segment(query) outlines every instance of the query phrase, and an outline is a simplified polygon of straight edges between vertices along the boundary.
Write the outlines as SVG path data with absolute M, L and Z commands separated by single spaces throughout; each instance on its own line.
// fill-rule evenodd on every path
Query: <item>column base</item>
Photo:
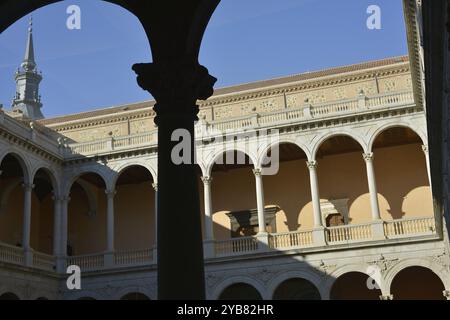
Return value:
M 323 227 L 317 227 L 312 230 L 313 237 L 313 242 L 314 246 L 326 246 L 327 242 L 326 244 L 325 228 Z
M 104 267 L 106 268 L 110 268 L 114 267 L 115 263 L 114 258 L 114 251 L 104 252 Z
M 152 259 L 153 263 L 157 264 L 155 263 L 157 263 L 157 259 L 158 255 L 157 245 L 153 246 L 153 250 L 152 248 L 153 251 L 152 256 L 153 254 Z
M 205 259 L 210 259 L 215 257 L 215 241 L 210 239 L 206 240 L 205 239 L 203 243 L 204 255 Z
M 393 300 L 394 298 L 392 294 L 388 294 L 386 295 L 381 295 L 379 296 L 380 300 Z
M 64 256 L 57 256 L 56 259 L 56 272 L 58 273 L 65 274 L 67 271 L 67 264 L 66 259 L 68 259 Z
M 372 222 L 371 226 L 372 238 L 374 240 L 382 240 L 386 239 L 386 237 L 384 231 L 384 221 L 380 219 L 381 220 L 376 220 Z
M 33 250 L 30 248 L 24 250 L 24 265 L 28 267 L 32 267 L 33 265 Z
M 270 249 L 269 246 L 269 234 L 266 232 L 261 232 L 256 235 L 256 238 L 258 242 L 258 252 L 266 252 Z

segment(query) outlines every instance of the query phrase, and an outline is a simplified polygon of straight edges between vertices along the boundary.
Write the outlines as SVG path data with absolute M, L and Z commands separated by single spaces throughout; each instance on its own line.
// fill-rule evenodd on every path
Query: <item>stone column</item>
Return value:
M 55 257 L 59 256 L 61 251 L 60 247 L 61 243 L 61 204 L 62 200 L 59 196 L 55 195 L 54 194 L 52 198 L 54 202 L 54 215 L 53 236 L 53 254 Z
M 266 233 L 266 226 L 264 210 L 265 205 L 264 204 L 264 194 L 263 187 L 262 174 L 262 170 L 260 169 L 254 169 L 253 172 L 255 176 L 256 186 L 257 209 L 258 217 L 258 226 L 259 232 L 257 233 Z
M 422 145 L 422 149 L 424 153 L 426 161 L 427 172 L 430 188 L 431 186 L 431 172 L 430 163 L 429 152 L 428 145 Z
M 202 179 L 204 186 L 204 199 L 205 221 L 205 240 L 210 240 L 214 239 L 213 232 L 212 210 L 211 190 L 211 186 L 212 178 L 208 176 L 204 176 L 200 179 Z
M 213 93 L 214 77 L 210 76 L 206 68 L 198 64 L 197 60 L 191 56 L 178 56 L 175 52 L 174 58 L 158 59 L 153 63 L 133 65 L 133 69 L 137 73 L 139 85 L 152 94 L 156 101 L 154 109 L 156 113 L 155 122 L 158 128 L 158 232 L 157 236 L 158 256 L 158 299 L 176 299 L 180 300 L 205 298 L 205 285 L 201 220 L 197 175 L 197 166 L 195 162 L 194 123 L 197 119 L 198 108 L 196 102 L 210 97 Z
M 32 266 L 32 251 L 30 245 L 31 221 L 31 211 L 32 191 L 35 185 L 31 184 L 25 183 L 22 185 L 24 189 L 23 212 L 23 227 L 22 242 L 22 246 L 24 250 L 25 258 L 25 266 Z
M 315 228 L 318 228 L 323 227 L 322 219 L 321 214 L 320 200 L 319 189 L 317 174 L 316 167 L 317 169 L 317 161 L 312 160 L 314 161 L 308 161 L 307 164 L 309 171 L 310 179 L 310 183 L 312 202 L 314 217 L 314 224 Z
M 377 191 L 373 161 L 373 153 L 364 153 L 363 155 L 364 161 L 365 159 L 367 173 L 369 193 L 370 193 L 370 197 L 372 213 L 372 217 L 374 221 L 381 220 L 380 215 L 378 202 Z
M 155 194 L 155 198 L 154 196 L 155 201 L 154 222 L 154 239 L 155 239 L 153 247 L 153 262 L 157 263 L 157 248 L 158 230 L 157 225 L 158 218 L 157 220 L 158 206 L 158 184 L 156 183 L 152 183 L 152 187 L 153 187 Z
M 205 230 L 204 247 L 204 252 L 205 258 L 213 258 L 215 255 L 214 237 L 213 230 L 212 207 L 212 200 L 211 187 L 212 177 L 207 176 L 203 176 L 202 179 L 204 187 L 204 205 L 205 215 L 204 226 Z
M 67 256 L 68 234 L 68 206 L 70 199 L 69 195 L 61 198 L 60 209 L 61 215 L 60 220 L 61 218 L 60 227 L 60 237 L 59 252 L 57 256 L 57 272 L 62 273 L 66 273 L 66 260 Z
M 322 246 L 326 244 L 325 233 L 325 229 L 323 225 L 322 218 L 321 208 L 320 203 L 320 197 L 318 180 L 317 173 L 317 161 L 313 160 L 314 161 L 308 161 L 307 164 L 309 170 L 312 205 L 313 207 L 314 220 L 313 241 L 316 246 Z
M 106 232 L 106 245 L 105 262 L 105 266 L 110 267 L 114 266 L 114 197 L 117 191 L 113 190 L 105 190 L 107 201 L 107 216 L 106 227 L 107 225 Z
M 364 153 L 363 156 L 364 160 L 365 160 L 370 198 L 372 215 L 372 237 L 376 240 L 385 238 L 384 233 L 383 225 L 383 221 L 381 220 L 379 207 L 378 200 L 378 194 L 376 184 L 375 173 L 373 163 L 373 153 L 371 152 L 369 153 Z

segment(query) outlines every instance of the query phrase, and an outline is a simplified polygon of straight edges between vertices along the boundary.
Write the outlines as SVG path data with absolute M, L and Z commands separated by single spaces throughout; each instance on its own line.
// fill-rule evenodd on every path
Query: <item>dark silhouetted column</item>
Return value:
M 195 101 L 207 99 L 213 94 L 213 86 L 216 79 L 208 74 L 208 70 L 193 59 L 182 59 L 178 58 L 163 62 L 133 65 L 133 69 L 138 75 L 138 82 L 141 87 L 151 93 L 157 102 L 154 108 L 157 115 L 155 121 L 158 127 L 158 191 L 157 195 L 158 209 L 157 213 L 158 291 L 158 299 L 205 299 L 205 291 L 201 219 L 197 181 L 197 168 L 194 162 L 194 122 L 197 118 L 198 108 Z M 172 135 L 176 129 L 186 130 L 190 137 L 183 144 L 191 147 L 185 151 L 191 150 L 190 155 L 181 154 L 187 163 L 175 164 L 171 156 L 173 148 L 178 145 L 181 141 L 172 141 Z

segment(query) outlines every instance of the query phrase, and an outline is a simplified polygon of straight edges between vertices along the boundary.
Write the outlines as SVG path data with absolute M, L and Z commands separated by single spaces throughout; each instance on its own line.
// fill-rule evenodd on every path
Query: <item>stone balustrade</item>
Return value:
M 232 131 L 253 130 L 261 128 L 298 122 L 309 121 L 313 119 L 325 119 L 329 117 L 355 114 L 365 112 L 375 109 L 386 109 L 410 105 L 414 105 L 414 99 L 412 91 L 406 91 L 372 96 L 368 97 L 362 96 L 353 99 L 321 104 L 300 106 L 266 113 L 255 113 L 240 117 L 207 122 L 203 121 L 197 123 L 196 130 L 197 138 L 203 138 Z M 122 150 L 142 147 L 157 146 L 157 130 L 154 130 L 146 132 L 127 136 L 103 138 L 99 140 L 79 143 L 68 144 L 63 151 L 66 158 L 75 158 L 81 156 L 90 156 L 110 152 L 116 150 Z
M 405 241 L 435 239 L 436 235 L 435 219 L 431 217 L 414 217 L 383 222 L 384 240 L 376 239 L 372 233 L 373 223 L 359 224 L 324 228 L 326 244 L 330 251 L 334 248 L 341 249 L 341 244 L 346 244 L 348 248 L 364 245 L 364 243 L 376 241 L 379 245 L 387 245 L 392 241 L 399 241 L 402 237 Z M 213 258 L 236 257 L 243 255 L 262 254 L 270 252 L 306 249 L 310 251 L 323 250 L 323 245 L 315 243 L 313 235 L 315 231 L 311 230 L 300 230 L 289 232 L 268 234 L 268 243 L 261 242 L 259 236 L 242 237 L 223 240 L 215 240 Z M 156 264 L 156 249 L 140 249 L 142 250 L 118 251 L 111 254 L 113 258 L 111 264 L 106 263 L 111 253 L 103 253 L 66 257 L 66 265 L 78 265 L 82 271 L 92 271 L 123 267 L 148 266 Z M 25 253 L 22 248 L 0 243 L 0 262 L 18 265 L 25 265 Z M 55 271 L 56 260 L 54 256 L 32 250 L 32 268 L 48 271 Z

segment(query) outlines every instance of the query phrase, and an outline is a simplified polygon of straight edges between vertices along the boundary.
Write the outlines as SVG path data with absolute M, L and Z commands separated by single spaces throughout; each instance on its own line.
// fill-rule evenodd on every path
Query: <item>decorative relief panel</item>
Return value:
M 146 119 L 142 119 L 131 121 L 130 122 L 130 134 L 134 134 L 146 132 L 153 130 L 155 127 L 154 123 L 153 118 L 144 118 Z
M 217 120 L 223 119 L 227 118 L 232 117 L 233 113 L 233 107 L 232 105 L 228 105 L 228 106 L 215 107 L 214 110 L 214 119 Z
M 271 99 L 263 101 L 258 109 L 258 111 L 263 112 L 270 112 L 274 111 L 279 110 L 279 106 L 277 102 L 273 99 Z
M 369 83 L 363 83 L 358 85 L 355 87 L 354 96 L 352 97 L 355 97 L 361 93 L 359 92 L 363 92 L 366 96 L 376 95 L 377 93 L 377 89 L 375 84 Z
M 294 108 L 299 107 L 301 106 L 299 102 L 300 102 L 299 97 L 299 95 L 290 95 L 286 97 L 287 105 L 288 108 Z
M 346 91 L 345 87 L 337 87 L 334 91 L 335 99 L 339 100 L 346 99 Z
M 97 140 L 108 137 L 112 136 L 114 137 L 128 135 L 127 128 L 127 123 L 121 123 L 115 125 L 98 127 L 82 128 L 76 131 L 64 132 L 64 135 L 70 139 L 77 142 L 84 142 Z

